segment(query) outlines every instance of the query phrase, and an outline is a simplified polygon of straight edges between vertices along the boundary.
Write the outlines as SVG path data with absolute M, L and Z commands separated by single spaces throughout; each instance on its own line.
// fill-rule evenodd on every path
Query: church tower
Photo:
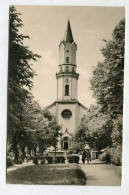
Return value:
M 87 108 L 81 104 L 78 100 L 78 84 L 79 74 L 75 72 L 77 68 L 76 61 L 76 56 L 77 46 L 75 42 L 74 41 L 70 24 L 69 20 L 68 20 L 66 29 L 63 40 L 60 42 L 59 47 L 59 58 L 58 73 L 56 73 L 57 85 L 57 100 L 54 102 L 49 106 L 47 108 L 56 118 L 57 122 L 61 125 L 62 136 L 60 138 L 58 149 L 61 150 L 68 150 L 73 147 L 72 146 L 71 138 L 75 133 L 80 123 L 81 119 L 87 111 Z
M 77 100 L 77 85 L 79 76 L 80 75 L 76 73 L 77 64 L 76 66 L 76 56 L 77 46 L 75 42 L 74 41 L 70 24 L 69 19 L 68 21 L 64 37 L 64 39 L 60 42 L 59 47 L 59 71 L 56 75 L 57 81 L 57 100 L 63 100 L 63 101 L 67 100 L 71 101 L 72 100 Z

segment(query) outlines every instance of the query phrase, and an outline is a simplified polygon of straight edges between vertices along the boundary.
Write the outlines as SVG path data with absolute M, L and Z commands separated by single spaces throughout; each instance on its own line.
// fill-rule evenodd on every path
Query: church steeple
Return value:
M 63 39 L 60 43 L 59 48 L 59 70 L 57 74 L 56 73 L 57 81 L 57 99 L 63 101 L 70 101 L 77 100 L 77 83 L 79 76 L 80 75 L 76 73 L 76 66 L 77 68 L 76 61 L 76 54 L 77 46 L 75 42 L 74 41 L 70 24 L 69 20 L 68 20 L 66 29 L 65 34 Z
M 60 42 L 59 47 L 59 62 L 60 66 L 62 64 L 67 64 L 76 65 L 76 54 L 77 46 L 75 42 L 74 41 L 71 28 L 70 21 L 68 20 L 67 24 L 66 29 L 63 40 Z
M 70 21 L 68 20 L 66 29 L 64 37 L 64 41 L 71 43 L 75 42 L 74 41 L 71 28 L 70 23 Z

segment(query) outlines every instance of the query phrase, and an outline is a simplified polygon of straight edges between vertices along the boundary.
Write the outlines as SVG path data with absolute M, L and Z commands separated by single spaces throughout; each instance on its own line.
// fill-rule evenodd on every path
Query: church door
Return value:
M 63 142 L 63 148 L 64 150 L 68 150 L 69 148 L 69 142 L 68 137 L 64 137 Z
M 68 141 L 64 141 L 64 149 L 67 150 L 68 150 Z

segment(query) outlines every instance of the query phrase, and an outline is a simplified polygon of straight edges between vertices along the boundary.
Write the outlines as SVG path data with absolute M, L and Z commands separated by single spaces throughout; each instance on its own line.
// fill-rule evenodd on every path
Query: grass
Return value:
M 40 165 L 30 166 L 24 167 L 8 173 L 7 176 L 7 183 L 12 184 L 34 184 L 53 185 L 85 185 L 86 183 L 86 177 L 84 173 L 80 168 L 79 165 L 73 164 L 62 164 L 56 165 L 58 164 L 55 164 L 51 165 Z

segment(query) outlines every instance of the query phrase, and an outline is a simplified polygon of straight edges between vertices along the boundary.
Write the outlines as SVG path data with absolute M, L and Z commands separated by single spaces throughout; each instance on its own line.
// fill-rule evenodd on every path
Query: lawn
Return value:
M 50 165 L 40 165 L 30 166 L 24 167 L 8 173 L 7 176 L 7 183 L 10 184 L 35 184 L 54 185 L 85 185 L 86 183 L 86 177 L 84 173 L 77 164 L 52 164 Z

